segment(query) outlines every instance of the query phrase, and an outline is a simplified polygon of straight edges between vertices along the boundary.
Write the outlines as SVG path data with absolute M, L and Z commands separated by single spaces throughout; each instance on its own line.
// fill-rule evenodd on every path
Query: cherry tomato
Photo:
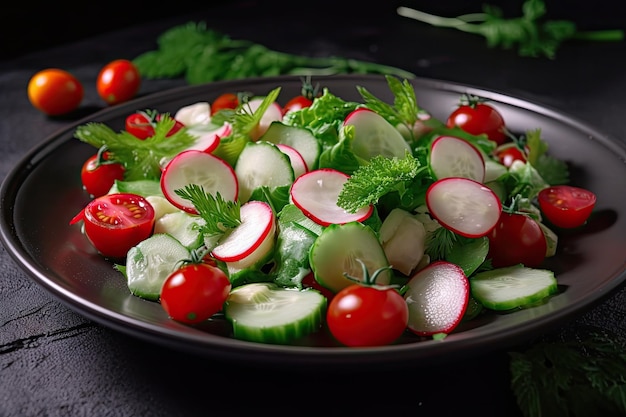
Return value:
M 231 284 L 226 274 L 218 267 L 204 263 L 190 263 L 173 272 L 165 281 L 162 288 L 160 302 L 171 319 L 188 324 L 195 324 L 206 320 L 221 310 L 223 305 L 227 298 L 231 289 Z
M 489 240 L 489 251 L 488 256 L 492 261 L 492 265 L 496 268 L 515 265 L 521 263 L 528 267 L 539 267 L 545 258 L 547 250 L 547 242 L 543 231 L 537 222 L 529 216 L 519 213 L 512 213 L 502 212 L 499 221 L 494 229 L 487 235 Z
M 29 100 L 34 107 L 47 115 L 54 116 L 62 115 L 70 112 L 78 108 L 84 96 L 84 89 L 81 83 L 75 76 L 68 72 L 60 69 L 50 68 L 38 72 L 30 79 L 27 90 Z
M 224 93 L 216 98 L 211 105 L 211 115 L 212 115 L 223 109 L 236 109 L 239 104 L 239 99 L 237 95 L 233 93 Z
M 526 163 L 526 156 L 522 150 L 514 144 L 505 144 L 495 149 L 495 155 L 498 159 L 500 163 L 508 168 L 512 165 L 514 161 L 518 160 Z
M 327 316 L 327 324 L 332 335 L 341 343 L 347 346 L 378 346 L 391 344 L 400 337 L 407 327 L 409 312 L 407 303 L 402 296 L 395 288 L 371 285 L 354 284 L 344 288 L 335 295 L 328 305 Z
M 81 171 L 81 179 L 84 190 L 93 197 L 99 197 L 107 193 L 111 188 L 116 180 L 124 180 L 125 167 L 120 163 L 109 161 L 106 153 L 102 154 L 98 153 L 87 159 L 83 165 Z
M 452 128 L 456 126 L 473 135 L 486 134 L 489 139 L 500 145 L 507 141 L 507 136 L 505 130 L 505 122 L 501 113 L 492 106 L 483 102 L 479 98 L 473 97 L 462 98 L 461 103 L 448 117 L 446 123 L 447 127 Z
M 152 233 L 155 220 L 155 211 L 151 204 L 142 196 L 128 193 L 117 193 L 104 195 L 93 200 L 71 220 L 69 224 L 74 224 L 83 219 L 85 233 L 92 244 L 103 256 L 116 259 L 125 257 L 129 249 L 149 237 Z
M 302 110 L 300 109 L 306 108 L 311 106 L 313 102 L 312 100 L 302 95 L 299 95 L 294 97 L 287 102 L 283 108 L 283 114 L 293 111 Z
M 596 195 L 592 192 L 582 188 L 566 185 L 556 185 L 541 190 L 538 195 L 538 200 L 541 211 L 548 221 L 554 225 L 561 228 L 574 228 L 582 225 L 586 222 L 595 206 L 596 200 Z
M 97 77 L 97 91 L 99 95 L 107 104 L 112 105 L 127 101 L 135 97 L 141 85 L 141 77 L 138 69 L 130 60 L 120 59 L 109 63 L 102 68 Z
M 148 110 L 144 111 L 138 111 L 127 116 L 125 120 L 125 129 L 126 131 L 139 139 L 145 139 L 154 136 L 155 132 L 155 128 L 157 121 L 161 120 L 162 116 L 163 115 L 153 110 Z M 175 123 L 166 136 L 168 137 L 180 130 L 185 125 L 175 119 Z

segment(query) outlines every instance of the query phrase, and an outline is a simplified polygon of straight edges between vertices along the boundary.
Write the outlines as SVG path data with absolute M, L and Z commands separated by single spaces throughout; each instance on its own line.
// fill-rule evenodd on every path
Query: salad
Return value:
M 347 101 L 303 79 L 302 93 L 281 105 L 279 86 L 262 96 L 229 91 L 214 100 L 192 103 L 177 110 L 174 115 L 153 109 L 140 110 L 127 116 L 124 130 L 117 132 L 103 123 L 90 122 L 77 127 L 75 137 L 97 149 L 81 168 L 82 185 L 93 200 L 70 221 L 71 225 L 81 224 L 81 231 L 98 252 L 112 262 L 133 295 L 160 304 L 171 319 L 193 326 L 208 320 L 227 320 L 234 338 L 262 343 L 289 344 L 323 331 L 341 345 L 353 347 L 394 344 L 402 337 L 443 339 L 464 322 L 495 311 L 504 313 L 541 304 L 559 291 L 556 274 L 542 266 L 545 259 L 556 254 L 559 229 L 583 227 L 596 203 L 592 191 L 569 185 L 568 164 L 551 156 L 539 128 L 520 133 L 510 132 L 498 108 L 479 97 L 462 94 L 457 108 L 443 121 L 420 107 L 411 82 L 387 75 L 386 80 L 395 100 L 389 104 L 358 85 L 361 102 Z

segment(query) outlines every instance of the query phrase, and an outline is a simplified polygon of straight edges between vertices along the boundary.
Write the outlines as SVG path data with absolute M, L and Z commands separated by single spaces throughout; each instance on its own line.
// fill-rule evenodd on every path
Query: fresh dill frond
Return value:
M 175 190 L 176 194 L 192 203 L 200 216 L 206 223 L 200 227 L 201 234 L 211 236 L 224 233 L 230 229 L 234 228 L 241 224 L 240 211 L 240 205 L 238 201 L 224 200 L 219 192 L 214 195 L 208 193 L 200 186 L 195 184 L 191 184 L 182 189 Z
M 458 235 L 444 227 L 439 227 L 427 235 L 425 245 L 425 253 L 430 256 L 431 260 L 436 260 L 447 259 L 454 245 L 458 238 Z
M 421 163 L 407 151 L 405 158 L 389 158 L 379 155 L 371 158 L 368 164 L 360 166 L 348 179 L 338 197 L 337 205 L 349 212 L 355 212 L 359 209 L 370 204 L 375 204 L 383 196 L 394 191 L 401 191 L 408 188 L 407 184 L 412 182 L 422 173 L 427 172 L 427 167 L 421 167 Z

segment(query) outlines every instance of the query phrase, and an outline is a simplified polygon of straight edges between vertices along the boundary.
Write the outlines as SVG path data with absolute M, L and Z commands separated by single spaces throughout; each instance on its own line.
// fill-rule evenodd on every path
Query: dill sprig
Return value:
M 488 47 L 495 47 L 499 46 L 508 50 L 517 44 L 519 56 L 533 57 L 544 56 L 554 60 L 557 50 L 564 41 L 574 39 L 593 41 L 620 41 L 624 39 L 623 30 L 579 31 L 575 23 L 567 20 L 545 20 L 546 6 L 542 0 L 526 0 L 522 6 L 522 16 L 508 19 L 503 18 L 501 10 L 495 6 L 483 5 L 483 13 L 474 13 L 451 17 L 437 16 L 407 7 L 400 7 L 396 10 L 399 15 L 439 27 L 453 28 L 462 31 L 479 35 L 486 38 Z
M 240 203 L 235 201 L 224 200 L 219 192 L 214 195 L 206 192 L 201 186 L 194 184 L 190 184 L 181 189 L 174 190 L 181 198 L 191 201 L 201 218 L 205 220 L 205 224 L 200 226 L 200 232 L 205 235 L 212 236 L 222 234 L 229 230 L 234 228 L 241 224 L 240 211 Z

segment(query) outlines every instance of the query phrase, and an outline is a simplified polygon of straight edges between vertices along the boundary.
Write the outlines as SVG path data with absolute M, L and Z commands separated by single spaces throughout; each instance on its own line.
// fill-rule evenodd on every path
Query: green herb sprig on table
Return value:
M 533 57 L 544 56 L 554 60 L 557 50 L 564 41 L 573 39 L 591 41 L 620 41 L 624 39 L 623 30 L 579 31 L 575 23 L 567 20 L 544 20 L 546 12 L 546 7 L 543 0 L 526 0 L 522 6 L 523 16 L 515 18 L 508 19 L 502 18 L 502 12 L 499 8 L 489 5 L 483 5 L 483 13 L 476 13 L 466 14 L 455 17 L 443 17 L 430 14 L 407 7 L 399 7 L 396 12 L 402 16 L 423 22 L 434 26 L 451 28 L 470 33 L 480 35 L 486 38 L 488 47 L 495 47 L 499 46 L 507 50 L 517 44 L 519 56 Z
M 151 79 L 173 78 L 184 77 L 190 85 L 222 80 L 269 76 L 288 75 L 310 76 L 315 75 L 332 75 L 346 73 L 368 73 L 394 75 L 403 78 L 415 78 L 413 73 L 395 67 L 369 62 L 339 57 L 314 57 L 291 54 L 272 50 L 262 45 L 245 40 L 237 40 L 216 31 L 208 29 L 204 22 L 189 23 L 171 28 L 160 35 L 157 41 L 159 49 L 146 52 L 136 57 L 133 61 L 144 78 Z

